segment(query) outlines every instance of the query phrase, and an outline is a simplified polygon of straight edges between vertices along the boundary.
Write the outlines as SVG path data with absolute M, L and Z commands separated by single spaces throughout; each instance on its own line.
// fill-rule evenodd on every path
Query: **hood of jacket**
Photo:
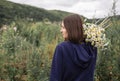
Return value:
M 94 57 L 95 53 L 95 49 L 93 48 L 94 47 L 89 44 L 82 43 L 84 44 L 71 44 L 73 50 L 73 54 L 71 56 L 73 62 L 78 66 L 82 67 L 83 68 L 87 67 L 95 56 Z

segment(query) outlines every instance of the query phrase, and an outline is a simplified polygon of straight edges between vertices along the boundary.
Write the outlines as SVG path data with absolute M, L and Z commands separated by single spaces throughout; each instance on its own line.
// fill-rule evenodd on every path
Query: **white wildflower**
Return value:
M 17 31 L 17 27 L 15 27 L 13 28 L 15 32 Z
M 93 44 L 94 46 L 99 48 L 105 46 L 109 44 L 109 42 L 107 40 L 105 33 L 105 28 L 107 28 L 103 25 L 105 24 L 109 21 L 106 19 L 104 20 L 103 21 L 103 22 L 97 25 L 97 23 L 95 24 L 91 23 L 87 23 L 83 24 L 84 29 L 84 33 L 86 36 L 86 42 L 91 42 L 92 46 Z M 108 25 L 109 25 L 109 24 L 108 23 Z

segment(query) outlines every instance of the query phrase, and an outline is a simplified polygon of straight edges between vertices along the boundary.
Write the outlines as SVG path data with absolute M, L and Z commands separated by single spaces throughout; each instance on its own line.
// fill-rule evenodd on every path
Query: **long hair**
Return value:
M 80 16 L 76 14 L 71 14 L 73 15 L 70 15 L 66 17 L 63 19 L 63 23 L 66 29 L 68 34 L 68 38 L 64 40 L 69 41 L 75 43 L 80 43 L 84 40 L 83 29 L 82 20 Z

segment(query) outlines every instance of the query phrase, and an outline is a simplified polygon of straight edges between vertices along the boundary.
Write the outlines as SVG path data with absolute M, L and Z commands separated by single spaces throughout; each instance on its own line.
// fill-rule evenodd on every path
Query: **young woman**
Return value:
M 53 59 L 52 64 L 51 70 L 50 81 L 93 81 L 94 77 L 94 73 L 96 62 L 97 52 L 97 48 L 96 48 L 89 43 L 84 42 L 85 38 L 83 34 L 83 26 L 82 21 L 80 16 L 76 14 L 74 14 L 66 17 L 65 17 L 63 21 L 62 20 L 61 28 L 60 32 L 61 32 L 63 37 L 65 41 L 57 45 L 55 50 Z

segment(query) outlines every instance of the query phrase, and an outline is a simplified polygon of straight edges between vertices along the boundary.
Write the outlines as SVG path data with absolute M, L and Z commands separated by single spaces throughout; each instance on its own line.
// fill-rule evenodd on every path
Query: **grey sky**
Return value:
M 113 0 L 8 0 L 11 1 L 18 3 L 26 4 L 38 7 L 43 8 L 50 10 L 56 9 L 57 10 L 61 10 L 65 11 L 72 12 L 82 15 L 88 18 L 92 18 L 96 17 L 98 18 L 105 17 L 109 15 L 112 15 L 112 12 L 111 14 Z M 116 8 L 117 12 L 117 14 L 120 14 L 120 0 L 117 0 Z

